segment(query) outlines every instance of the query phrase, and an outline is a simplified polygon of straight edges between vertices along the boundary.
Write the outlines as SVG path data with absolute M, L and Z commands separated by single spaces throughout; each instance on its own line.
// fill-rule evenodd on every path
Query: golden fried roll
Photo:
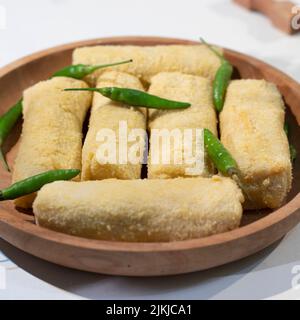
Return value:
M 232 179 L 215 176 L 211 178 L 188 178 L 148 180 L 124 180 L 108 179 L 100 181 L 73 182 L 67 181 L 58 181 L 44 186 L 39 192 L 33 206 L 36 221 L 38 225 L 57 231 L 88 238 L 111 240 L 148 242 L 173 241 L 203 237 L 231 230 L 239 226 L 242 214 L 243 195 Z
M 208 78 L 212 81 L 220 64 L 220 59 L 208 48 L 204 45 L 172 45 L 150 46 L 129 46 L 107 45 L 100 45 L 98 46 L 84 47 L 75 49 L 73 53 L 73 64 L 99 64 L 110 63 L 129 59 L 133 59 L 132 63 L 122 65 L 114 67 L 114 70 L 123 71 L 134 75 L 143 79 L 143 81 L 150 82 L 151 77 L 160 72 L 174 72 L 174 71 L 201 76 Z M 99 70 L 87 78 L 92 84 L 96 84 L 96 79 L 103 70 Z M 216 48 L 221 54 L 223 50 Z
M 86 83 L 82 81 L 69 78 L 58 77 L 50 80 L 40 82 L 25 91 L 23 97 L 23 115 L 24 121 L 22 131 L 21 140 L 13 171 L 13 182 L 21 180 L 48 170 L 59 169 L 81 169 L 82 127 L 83 122 L 87 111 L 91 103 L 92 94 L 89 92 L 64 92 L 63 89 L 73 87 L 87 87 Z M 17 207 L 30 208 L 35 197 L 35 193 L 16 199 L 15 203 Z
M 228 88 L 225 104 L 223 110 L 220 115 L 220 121 L 221 139 L 224 145 L 230 152 L 237 162 L 241 172 L 241 176 L 247 195 L 245 207 L 251 209 L 268 208 L 277 208 L 282 204 L 291 186 L 292 175 L 288 140 L 283 128 L 285 115 L 284 104 L 280 93 L 274 84 L 261 80 L 233 80 Z
M 149 110 L 150 150 L 150 154 L 148 160 L 148 178 L 170 178 L 192 176 L 206 176 L 211 175 L 214 171 L 210 161 L 206 155 L 201 157 L 202 165 L 197 169 L 195 165 L 189 162 L 193 158 L 186 155 L 196 156 L 197 152 L 197 147 L 200 141 L 203 143 L 203 135 L 201 141 L 195 137 L 204 127 L 210 129 L 213 133 L 217 134 L 217 121 L 212 99 L 212 87 L 210 81 L 206 78 L 178 73 L 175 73 L 160 73 L 152 78 L 149 93 L 160 96 L 164 98 L 192 103 L 190 108 L 178 110 Z M 182 139 L 174 138 L 179 132 Z M 167 140 L 168 136 L 163 132 L 168 132 L 171 140 Z M 187 135 L 190 130 L 191 136 Z M 202 154 L 204 149 L 202 144 Z M 186 151 L 191 147 L 189 152 Z
M 89 128 L 84 144 L 82 154 L 82 162 L 83 166 L 82 173 L 82 180 L 94 180 L 110 178 L 127 179 L 138 179 L 141 175 L 141 166 L 145 146 L 146 112 L 144 109 L 127 106 L 114 102 L 98 93 L 94 95 L 90 119 Z M 97 83 L 97 87 L 111 87 L 109 86 L 122 87 L 143 90 L 143 87 L 137 77 L 121 72 L 113 71 L 107 71 L 100 76 Z M 108 144 L 116 150 L 116 154 L 110 158 L 105 156 L 105 152 L 104 144 Z M 139 139 L 135 138 L 131 141 L 128 137 L 133 130 L 142 130 L 143 134 Z M 101 129 L 110 131 L 116 138 L 109 142 L 106 137 L 106 131 L 103 131 L 103 138 L 100 138 Z M 140 141 L 144 145 L 139 150 L 133 149 L 137 152 L 132 152 L 132 150 Z M 131 152 L 138 159 L 139 157 L 139 162 L 133 161 L 130 156 Z M 103 146 L 103 157 L 101 156 L 99 147 Z M 125 141 L 120 142 L 121 138 Z M 123 147 L 126 143 L 126 149 Z

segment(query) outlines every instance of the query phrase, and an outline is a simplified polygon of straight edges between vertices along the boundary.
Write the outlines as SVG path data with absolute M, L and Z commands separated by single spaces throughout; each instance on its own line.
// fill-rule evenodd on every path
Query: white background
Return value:
M 56 45 L 79 40 L 111 36 L 130 35 L 144 35 L 165 36 L 192 39 L 197 39 L 201 36 L 211 42 L 255 56 L 275 66 L 300 81 L 300 35 L 288 36 L 277 30 L 261 15 L 249 12 L 227 0 L 104 0 L 0 0 L 0 67 L 27 54 Z M 248 298 L 248 299 L 277 297 L 284 298 L 300 298 L 300 290 L 291 289 L 292 280 L 297 283 L 297 274 L 292 273 L 293 268 L 300 264 L 300 229 L 299 226 L 282 240 L 261 253 L 238 262 L 208 271 L 187 275 L 172 277 L 143 279 L 97 275 L 71 270 L 56 266 L 25 254 L 0 240 L 0 264 L 7 269 L 7 290 L 0 290 L 0 299 L 27 298 L 40 299 L 67 298 L 129 299 L 133 298 L 148 299 L 160 299 L 190 298 L 217 299 Z

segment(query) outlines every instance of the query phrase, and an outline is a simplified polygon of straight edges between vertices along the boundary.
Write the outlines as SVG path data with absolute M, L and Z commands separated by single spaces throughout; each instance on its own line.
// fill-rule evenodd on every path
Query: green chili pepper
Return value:
M 289 142 L 290 158 L 292 163 L 294 162 L 297 156 L 297 151 L 294 145 Z M 288 138 L 289 141 L 289 127 L 288 123 L 285 123 L 284 126 L 284 130 Z
M 10 170 L 5 158 L 1 149 L 2 145 L 12 129 L 20 116 L 21 116 L 22 112 L 22 100 L 21 98 L 18 102 L 3 115 L 1 116 L 0 121 L 0 159 L 6 169 L 6 170 L 10 171 Z
M 289 136 L 289 127 L 288 123 L 285 122 L 284 125 L 284 130 L 287 136 L 288 138 Z
M 291 162 L 293 163 L 295 160 L 297 156 L 297 151 L 294 145 L 290 144 L 289 146 L 290 152 Z
M 219 172 L 232 178 L 237 184 L 248 198 L 251 199 L 251 195 L 248 191 L 247 185 L 244 185 L 240 178 L 240 173 L 236 162 L 229 152 L 223 145 L 215 135 L 208 129 L 204 129 L 204 140 L 205 150 Z
M 1 150 L 1 147 L 4 141 L 14 126 L 19 117 L 22 115 L 22 98 L 17 103 L 6 112 L 0 119 L 0 160 L 3 164 L 6 170 L 10 171 L 9 167 L 3 154 Z M 85 65 L 81 64 L 68 66 L 54 73 L 51 77 L 59 77 L 63 76 L 77 79 L 81 79 L 91 73 L 101 68 L 119 65 L 127 63 L 132 62 L 131 58 L 130 60 L 123 61 L 109 64 L 99 65 Z
M 210 159 L 211 159 L 215 166 L 222 174 L 230 176 L 238 174 L 238 167 L 236 162 L 233 158 L 228 151 L 214 134 L 208 129 L 204 129 L 204 142 L 205 148 Z
M 106 97 L 110 98 L 111 100 L 123 103 L 132 106 L 137 106 L 156 109 L 181 109 L 186 108 L 191 106 L 191 104 L 186 102 L 182 102 L 165 99 L 154 95 L 149 94 L 145 92 L 133 89 L 113 87 L 104 87 L 102 88 L 68 88 L 63 91 L 94 91 L 99 93 Z
M 52 170 L 39 174 L 17 182 L 12 185 L 11 186 L 0 191 L 0 201 L 14 199 L 37 191 L 45 184 L 60 180 L 69 180 L 73 178 L 79 174 L 81 170 L 75 169 L 62 169 L 60 170 Z
M 218 112 L 221 112 L 223 108 L 226 92 L 233 73 L 233 68 L 231 64 L 217 51 L 203 39 L 201 37 L 201 41 L 213 52 L 219 57 L 221 61 L 221 65 L 218 69 L 215 76 L 213 83 L 213 99 L 215 107 Z
M 129 63 L 133 61 L 132 59 L 124 61 L 107 64 L 99 65 L 88 65 L 80 64 L 68 66 L 56 72 L 51 76 L 53 77 L 68 77 L 77 79 L 81 79 L 95 71 L 99 69 Z

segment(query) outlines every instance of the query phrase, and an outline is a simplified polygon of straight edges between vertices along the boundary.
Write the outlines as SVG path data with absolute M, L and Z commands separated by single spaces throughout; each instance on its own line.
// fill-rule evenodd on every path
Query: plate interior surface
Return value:
M 114 242 L 85 239 L 59 233 L 36 226 L 31 211 L 24 211 L 16 210 L 11 201 L 0 203 L 0 236 L 19 248 L 34 255 L 52 262 L 78 269 L 109 274 L 143 276 L 177 274 L 206 269 L 245 257 L 266 247 L 280 238 L 300 221 L 299 205 L 300 201 L 299 191 L 300 187 L 300 164 L 299 160 L 294 164 L 293 173 L 293 184 L 285 205 L 275 211 L 267 210 L 248 211 L 244 213 L 241 227 L 235 230 L 206 238 L 167 243 L 134 243 Z M 148 37 L 123 37 L 91 40 L 68 44 L 43 51 L 21 59 L 7 66 L 0 70 L 0 112 L 3 113 L 20 98 L 24 89 L 40 81 L 48 78 L 53 72 L 71 63 L 71 57 L 73 49 L 81 46 L 103 44 L 136 45 L 197 44 L 197 42 L 177 39 Z M 283 95 L 287 106 L 286 117 L 291 129 L 291 140 L 300 155 L 300 85 L 288 76 L 263 62 L 249 56 L 225 49 L 225 56 L 235 67 L 234 78 L 246 78 L 265 79 L 275 83 Z M 22 121 L 20 120 L 16 128 L 4 144 L 3 148 L 9 163 L 12 168 L 16 154 L 21 131 Z M 0 188 L 7 187 L 11 182 L 11 175 L 0 167 Z

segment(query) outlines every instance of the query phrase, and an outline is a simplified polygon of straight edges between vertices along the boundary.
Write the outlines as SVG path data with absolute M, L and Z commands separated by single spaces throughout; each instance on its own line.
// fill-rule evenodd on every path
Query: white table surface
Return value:
M 111 0 L 107 1 L 95 0 L 0 0 L 0 67 L 30 53 L 53 46 L 74 41 L 93 38 L 124 35 L 149 35 L 197 39 L 201 36 L 211 42 L 255 56 L 275 66 L 300 81 L 300 35 L 288 36 L 273 28 L 263 16 L 249 12 L 226 0 L 126 0 Z M 6 289 L 0 289 L 0 299 L 237 299 L 245 299 L 300 298 L 300 289 L 291 285 L 300 283 L 300 225 L 283 239 L 265 250 L 246 259 L 207 271 L 185 275 L 160 278 L 134 278 L 99 275 L 68 269 L 46 262 L 22 252 L 0 239 L 0 271 L 5 269 L 6 279 Z

